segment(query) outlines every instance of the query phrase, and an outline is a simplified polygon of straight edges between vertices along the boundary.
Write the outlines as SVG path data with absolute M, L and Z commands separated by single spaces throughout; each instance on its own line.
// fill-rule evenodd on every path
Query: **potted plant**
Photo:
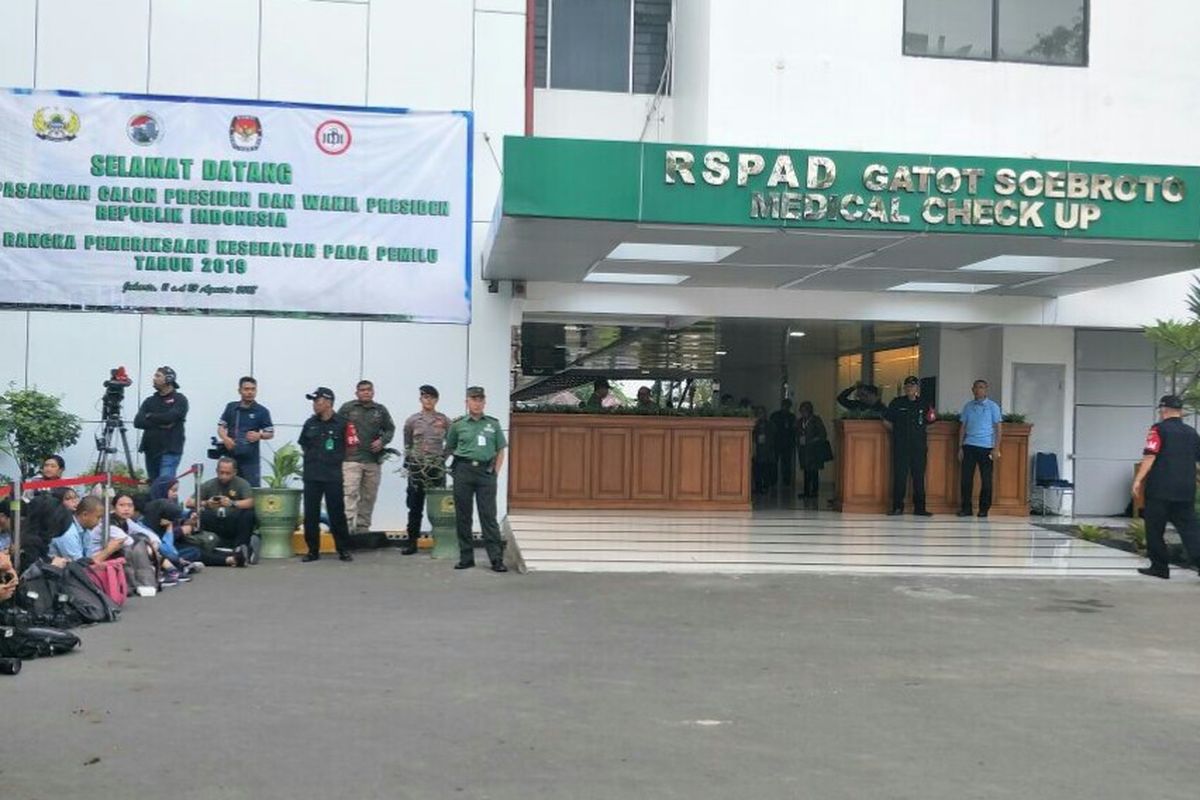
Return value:
M 61 409 L 60 398 L 39 392 L 35 388 L 18 389 L 14 386 L 0 396 L 0 451 L 10 456 L 17 463 L 20 476 L 27 479 L 36 473 L 44 458 L 51 454 L 60 453 L 77 442 L 81 431 L 80 418 Z
M 262 459 L 268 467 L 264 476 L 265 486 L 253 490 L 258 528 L 262 541 L 261 558 L 287 558 L 293 555 L 292 535 L 296 528 L 300 513 L 301 489 L 291 487 L 292 481 L 302 475 L 302 455 L 300 449 L 292 442 L 273 450 L 271 459 Z
M 459 550 L 457 542 L 455 508 L 452 488 L 447 486 L 448 476 L 444 457 L 439 454 L 432 454 L 410 451 L 406 456 L 403 469 L 410 480 L 415 480 L 424 485 L 426 512 L 431 524 L 434 543 L 432 558 L 459 558 Z

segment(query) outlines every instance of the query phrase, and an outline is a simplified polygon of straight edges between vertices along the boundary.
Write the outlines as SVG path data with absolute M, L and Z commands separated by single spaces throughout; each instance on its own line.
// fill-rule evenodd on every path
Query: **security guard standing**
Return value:
M 1134 499 L 1145 498 L 1143 517 L 1145 522 L 1147 553 L 1151 566 L 1138 569 L 1140 574 L 1165 579 L 1169 579 L 1168 551 L 1164 539 L 1165 525 L 1169 521 L 1174 525 L 1193 565 L 1200 565 L 1200 532 L 1194 507 L 1196 488 L 1196 462 L 1200 460 L 1200 437 L 1195 429 L 1183 422 L 1183 401 L 1178 395 L 1165 395 L 1160 400 L 1158 407 L 1160 419 L 1148 432 L 1142 460 L 1138 467 L 1132 489 Z
M 475 566 L 472 533 L 473 505 L 477 502 L 484 541 L 493 572 L 507 572 L 503 559 L 504 547 L 496 517 L 497 476 L 503 464 L 507 443 L 498 420 L 483 413 L 486 401 L 484 388 L 477 386 L 467 388 L 466 399 L 468 414 L 455 420 L 450 426 L 446 441 L 447 450 L 453 455 L 453 490 L 456 512 L 456 525 L 461 559 L 454 569 L 467 569 Z
M 408 472 L 406 498 L 408 511 L 407 542 L 401 553 L 407 556 L 416 553 L 425 506 L 427 489 L 445 486 L 445 470 L 446 436 L 451 423 L 446 415 L 436 410 L 440 394 L 434 386 L 426 384 L 419 387 L 419 400 L 421 410 L 408 417 L 403 426 L 403 437 L 405 448 L 405 466 Z
M 914 515 L 924 517 L 931 516 L 925 505 L 925 477 L 927 458 L 926 430 L 928 425 L 936 420 L 936 413 L 931 404 L 919 396 L 919 378 L 909 375 L 903 382 L 904 394 L 891 401 L 884 415 L 884 424 L 892 433 L 892 470 L 893 482 L 892 507 L 888 515 L 899 515 L 903 513 L 908 482 L 911 474 Z
M 358 442 L 354 426 L 333 411 L 334 392 L 326 387 L 318 387 L 305 397 L 313 403 L 313 414 L 304 424 L 297 441 L 303 452 L 303 489 L 304 531 L 308 552 L 302 559 L 303 563 L 320 559 L 320 532 L 319 525 L 321 502 L 324 497 L 339 558 L 343 561 L 354 560 L 349 550 L 350 538 L 344 504 L 342 464 L 348 447 L 356 446 Z

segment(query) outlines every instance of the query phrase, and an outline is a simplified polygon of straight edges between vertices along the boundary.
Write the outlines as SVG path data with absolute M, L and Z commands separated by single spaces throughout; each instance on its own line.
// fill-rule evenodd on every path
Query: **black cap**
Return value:
M 903 385 L 920 385 L 920 380 L 916 376 L 910 375 L 903 380 Z
M 419 386 L 419 393 L 422 395 L 428 395 L 435 398 L 439 398 L 440 396 L 438 390 L 434 386 L 427 384 Z
M 306 399 L 313 400 L 320 398 L 328 398 L 331 402 L 336 399 L 333 391 L 327 387 L 319 386 L 312 393 L 306 394 Z
M 472 397 L 485 398 L 485 392 L 483 387 L 479 386 L 469 386 L 466 391 L 466 397 Z
M 171 366 L 160 366 L 157 371 L 161 372 L 166 382 L 176 388 L 179 388 L 176 371 Z
M 1161 397 L 1158 404 L 1158 408 L 1166 408 L 1179 410 L 1183 409 L 1184 406 L 1182 398 L 1177 395 L 1172 394 L 1168 394 Z

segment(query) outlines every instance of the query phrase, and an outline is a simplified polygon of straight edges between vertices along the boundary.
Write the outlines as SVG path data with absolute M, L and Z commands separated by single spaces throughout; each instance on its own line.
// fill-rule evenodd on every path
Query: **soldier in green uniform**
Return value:
M 497 476 L 503 464 L 507 442 L 497 419 L 484 414 L 485 394 L 483 387 L 474 386 L 467 388 L 466 399 L 468 414 L 453 421 L 447 433 L 446 442 L 447 451 L 453 456 L 452 470 L 457 532 L 461 559 L 454 569 L 467 569 L 475 566 L 472 534 L 473 504 L 477 503 L 484 540 L 493 572 L 507 572 L 503 559 L 504 546 L 496 517 Z

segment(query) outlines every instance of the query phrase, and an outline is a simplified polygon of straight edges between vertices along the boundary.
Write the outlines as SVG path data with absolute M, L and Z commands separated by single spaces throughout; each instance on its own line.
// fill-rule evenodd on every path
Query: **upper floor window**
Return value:
M 1035 63 L 1040 64 L 1086 66 L 1088 57 L 1089 0 L 905 0 L 903 51 L 905 55 Z
M 669 94 L 668 57 L 672 0 L 535 0 L 534 41 L 535 68 L 534 85 L 538 87 L 654 94 L 659 90 Z

